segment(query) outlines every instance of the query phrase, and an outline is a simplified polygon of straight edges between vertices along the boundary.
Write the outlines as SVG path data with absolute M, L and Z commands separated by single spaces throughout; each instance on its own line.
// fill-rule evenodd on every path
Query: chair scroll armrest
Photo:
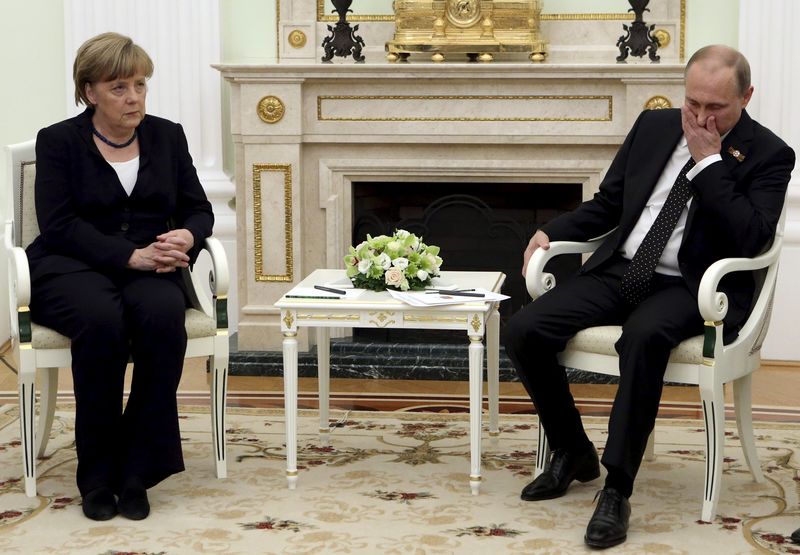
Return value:
M 556 283 L 555 277 L 550 273 L 544 272 L 544 267 L 549 260 L 557 256 L 565 254 L 579 254 L 592 252 L 598 248 L 604 236 L 585 242 L 561 241 L 551 242 L 549 250 L 537 249 L 532 256 L 527 267 L 526 280 L 526 285 L 529 295 L 535 299 L 555 287 Z
M 19 247 L 11 246 L 6 237 L 6 249 L 8 262 L 9 296 L 9 308 L 11 312 L 11 329 L 14 336 L 19 338 L 19 342 L 26 343 L 31 341 L 31 328 L 29 307 L 31 294 L 31 285 L 28 261 L 25 251 Z M 8 225 L 5 230 L 8 234 Z
M 203 247 L 209 253 L 211 260 L 212 268 L 209 274 L 209 285 L 213 296 L 214 314 L 217 324 L 217 329 L 227 329 L 228 325 L 227 304 L 227 298 L 229 286 L 229 272 L 227 259 L 224 248 L 219 240 L 214 237 L 207 237 Z
M 727 294 L 717 291 L 721 279 L 727 274 L 740 271 L 752 271 L 762 269 L 772 265 L 777 262 L 782 242 L 777 237 L 770 249 L 766 252 L 754 258 L 728 258 L 719 260 L 708 267 L 702 277 L 698 292 L 698 309 L 706 322 L 719 322 L 727 315 L 728 306 Z

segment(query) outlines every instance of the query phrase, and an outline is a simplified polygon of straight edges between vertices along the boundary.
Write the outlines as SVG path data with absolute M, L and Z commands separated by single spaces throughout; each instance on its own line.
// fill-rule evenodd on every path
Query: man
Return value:
M 518 312 L 507 325 L 505 347 L 537 410 L 553 452 L 548 469 L 522 490 L 522 500 L 535 501 L 561 497 L 574 479 L 585 482 L 601 476 L 597 452 L 583 429 L 564 371 L 555 356 L 579 329 L 600 325 L 623 325 L 623 334 L 615 347 L 620 357 L 620 383 L 611 409 L 608 437 L 602 459 L 608 474 L 584 538 L 590 547 L 606 548 L 626 541 L 633 485 L 659 406 L 665 369 L 671 349 L 683 340 L 701 333 L 704 325 L 697 306 L 697 292 L 703 272 L 719 258 L 756 256 L 773 239 L 794 162 L 794 153 L 782 140 L 751 119 L 745 110 L 753 92 L 748 62 L 738 51 L 724 46 L 708 46 L 695 53 L 685 69 L 685 103 L 681 109 L 643 111 L 616 155 L 595 197 L 547 224 L 533 235 L 524 254 L 523 275 L 533 251 L 548 248 L 551 240 L 586 240 L 611 232 L 576 275 Z M 725 320 L 726 340 L 734 338 L 750 308 L 754 286 L 751 275 L 737 272 L 720 284 L 731 304 Z

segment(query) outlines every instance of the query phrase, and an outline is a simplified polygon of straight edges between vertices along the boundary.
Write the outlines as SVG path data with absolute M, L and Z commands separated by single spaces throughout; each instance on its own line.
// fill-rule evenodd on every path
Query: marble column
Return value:
M 219 0 L 64 0 L 65 74 L 67 85 L 67 113 L 76 114 L 84 108 L 74 106 L 73 95 L 72 66 L 76 49 L 87 39 L 102 32 L 115 31 L 129 36 L 146 50 L 154 62 L 155 72 L 149 83 L 146 112 L 181 123 L 186 134 L 191 154 L 201 182 L 213 206 L 216 221 L 213 234 L 222 241 L 228 255 L 232 286 L 229 307 L 236 307 L 236 228 L 235 213 L 229 203 L 235 196 L 233 181 L 223 170 L 223 153 L 221 123 L 221 81 L 219 73 L 211 67 L 211 63 L 219 63 L 221 59 Z M 232 331 L 237 326 L 238 316 L 234 308 L 229 316 Z
M 797 61 L 800 57 L 800 43 L 793 39 L 796 25 L 800 18 L 800 4 L 795 0 L 740 0 L 739 47 L 750 62 L 755 93 L 747 111 L 758 121 L 772 130 L 800 154 L 800 109 L 792 91 L 800 91 L 800 75 L 796 72 Z M 796 165 L 789 188 L 787 221 L 772 322 L 762 353 L 764 359 L 800 360 L 800 345 L 797 341 L 794 319 L 800 308 L 800 299 L 794 290 L 800 270 L 800 170 Z

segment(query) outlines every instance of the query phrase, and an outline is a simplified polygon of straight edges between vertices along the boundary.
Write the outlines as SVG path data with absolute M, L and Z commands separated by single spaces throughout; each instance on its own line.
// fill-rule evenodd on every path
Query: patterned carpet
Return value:
M 587 551 L 582 540 L 594 496 L 602 481 L 573 485 L 567 497 L 546 502 L 526 503 L 519 500 L 519 491 L 531 478 L 536 417 L 521 415 L 503 416 L 500 438 L 492 442 L 485 434 L 482 494 L 471 497 L 467 481 L 469 453 L 466 414 L 338 413 L 329 446 L 319 442 L 314 411 L 303 412 L 300 417 L 299 484 L 294 492 L 285 488 L 282 411 L 271 409 L 229 409 L 229 478 L 221 481 L 213 476 L 208 413 L 197 407 L 182 407 L 182 424 L 187 470 L 149 491 L 153 510 L 148 520 L 136 522 L 119 517 L 101 524 L 83 518 L 74 482 L 73 413 L 70 406 L 59 406 L 46 460 L 39 461 L 39 498 L 25 498 L 20 482 L 21 464 L 17 407 L 8 404 L 0 409 L 0 553 L 165 554 L 199 553 L 384 554 L 395 555 L 515 553 L 578 553 Z M 757 424 L 757 442 L 768 483 L 755 485 L 744 467 L 735 433 L 730 431 L 718 518 L 712 523 L 699 522 L 702 484 L 702 428 L 697 421 L 659 420 L 655 462 L 644 463 L 633 498 L 629 541 L 609 553 L 800 553 L 786 536 L 800 524 L 798 505 L 800 424 Z M 606 420 L 587 418 L 590 437 L 602 446 Z

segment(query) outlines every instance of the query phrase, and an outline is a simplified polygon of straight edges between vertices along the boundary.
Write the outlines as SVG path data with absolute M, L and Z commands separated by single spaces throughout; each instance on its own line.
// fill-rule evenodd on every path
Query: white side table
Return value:
M 288 488 L 295 489 L 297 481 L 297 417 L 298 353 L 296 335 L 299 327 L 313 327 L 317 329 L 318 355 L 320 433 L 329 432 L 329 406 L 330 328 L 401 328 L 463 330 L 469 337 L 470 443 L 471 460 L 469 478 L 471 490 L 475 496 L 479 493 L 481 478 L 481 435 L 483 359 L 483 336 L 487 337 L 487 373 L 490 420 L 489 431 L 491 436 L 498 434 L 499 365 L 499 316 L 496 302 L 468 299 L 463 304 L 421 308 L 410 306 L 394 299 L 386 292 L 366 291 L 355 300 L 333 299 L 295 299 L 283 297 L 274 305 L 281 309 L 281 329 L 284 336 L 283 345 L 286 435 L 287 471 Z M 484 288 L 498 293 L 506 277 L 502 272 L 442 272 L 441 281 L 456 284 L 461 288 Z M 333 282 L 345 277 L 344 270 L 319 269 L 311 273 L 297 286 L 308 287 Z

